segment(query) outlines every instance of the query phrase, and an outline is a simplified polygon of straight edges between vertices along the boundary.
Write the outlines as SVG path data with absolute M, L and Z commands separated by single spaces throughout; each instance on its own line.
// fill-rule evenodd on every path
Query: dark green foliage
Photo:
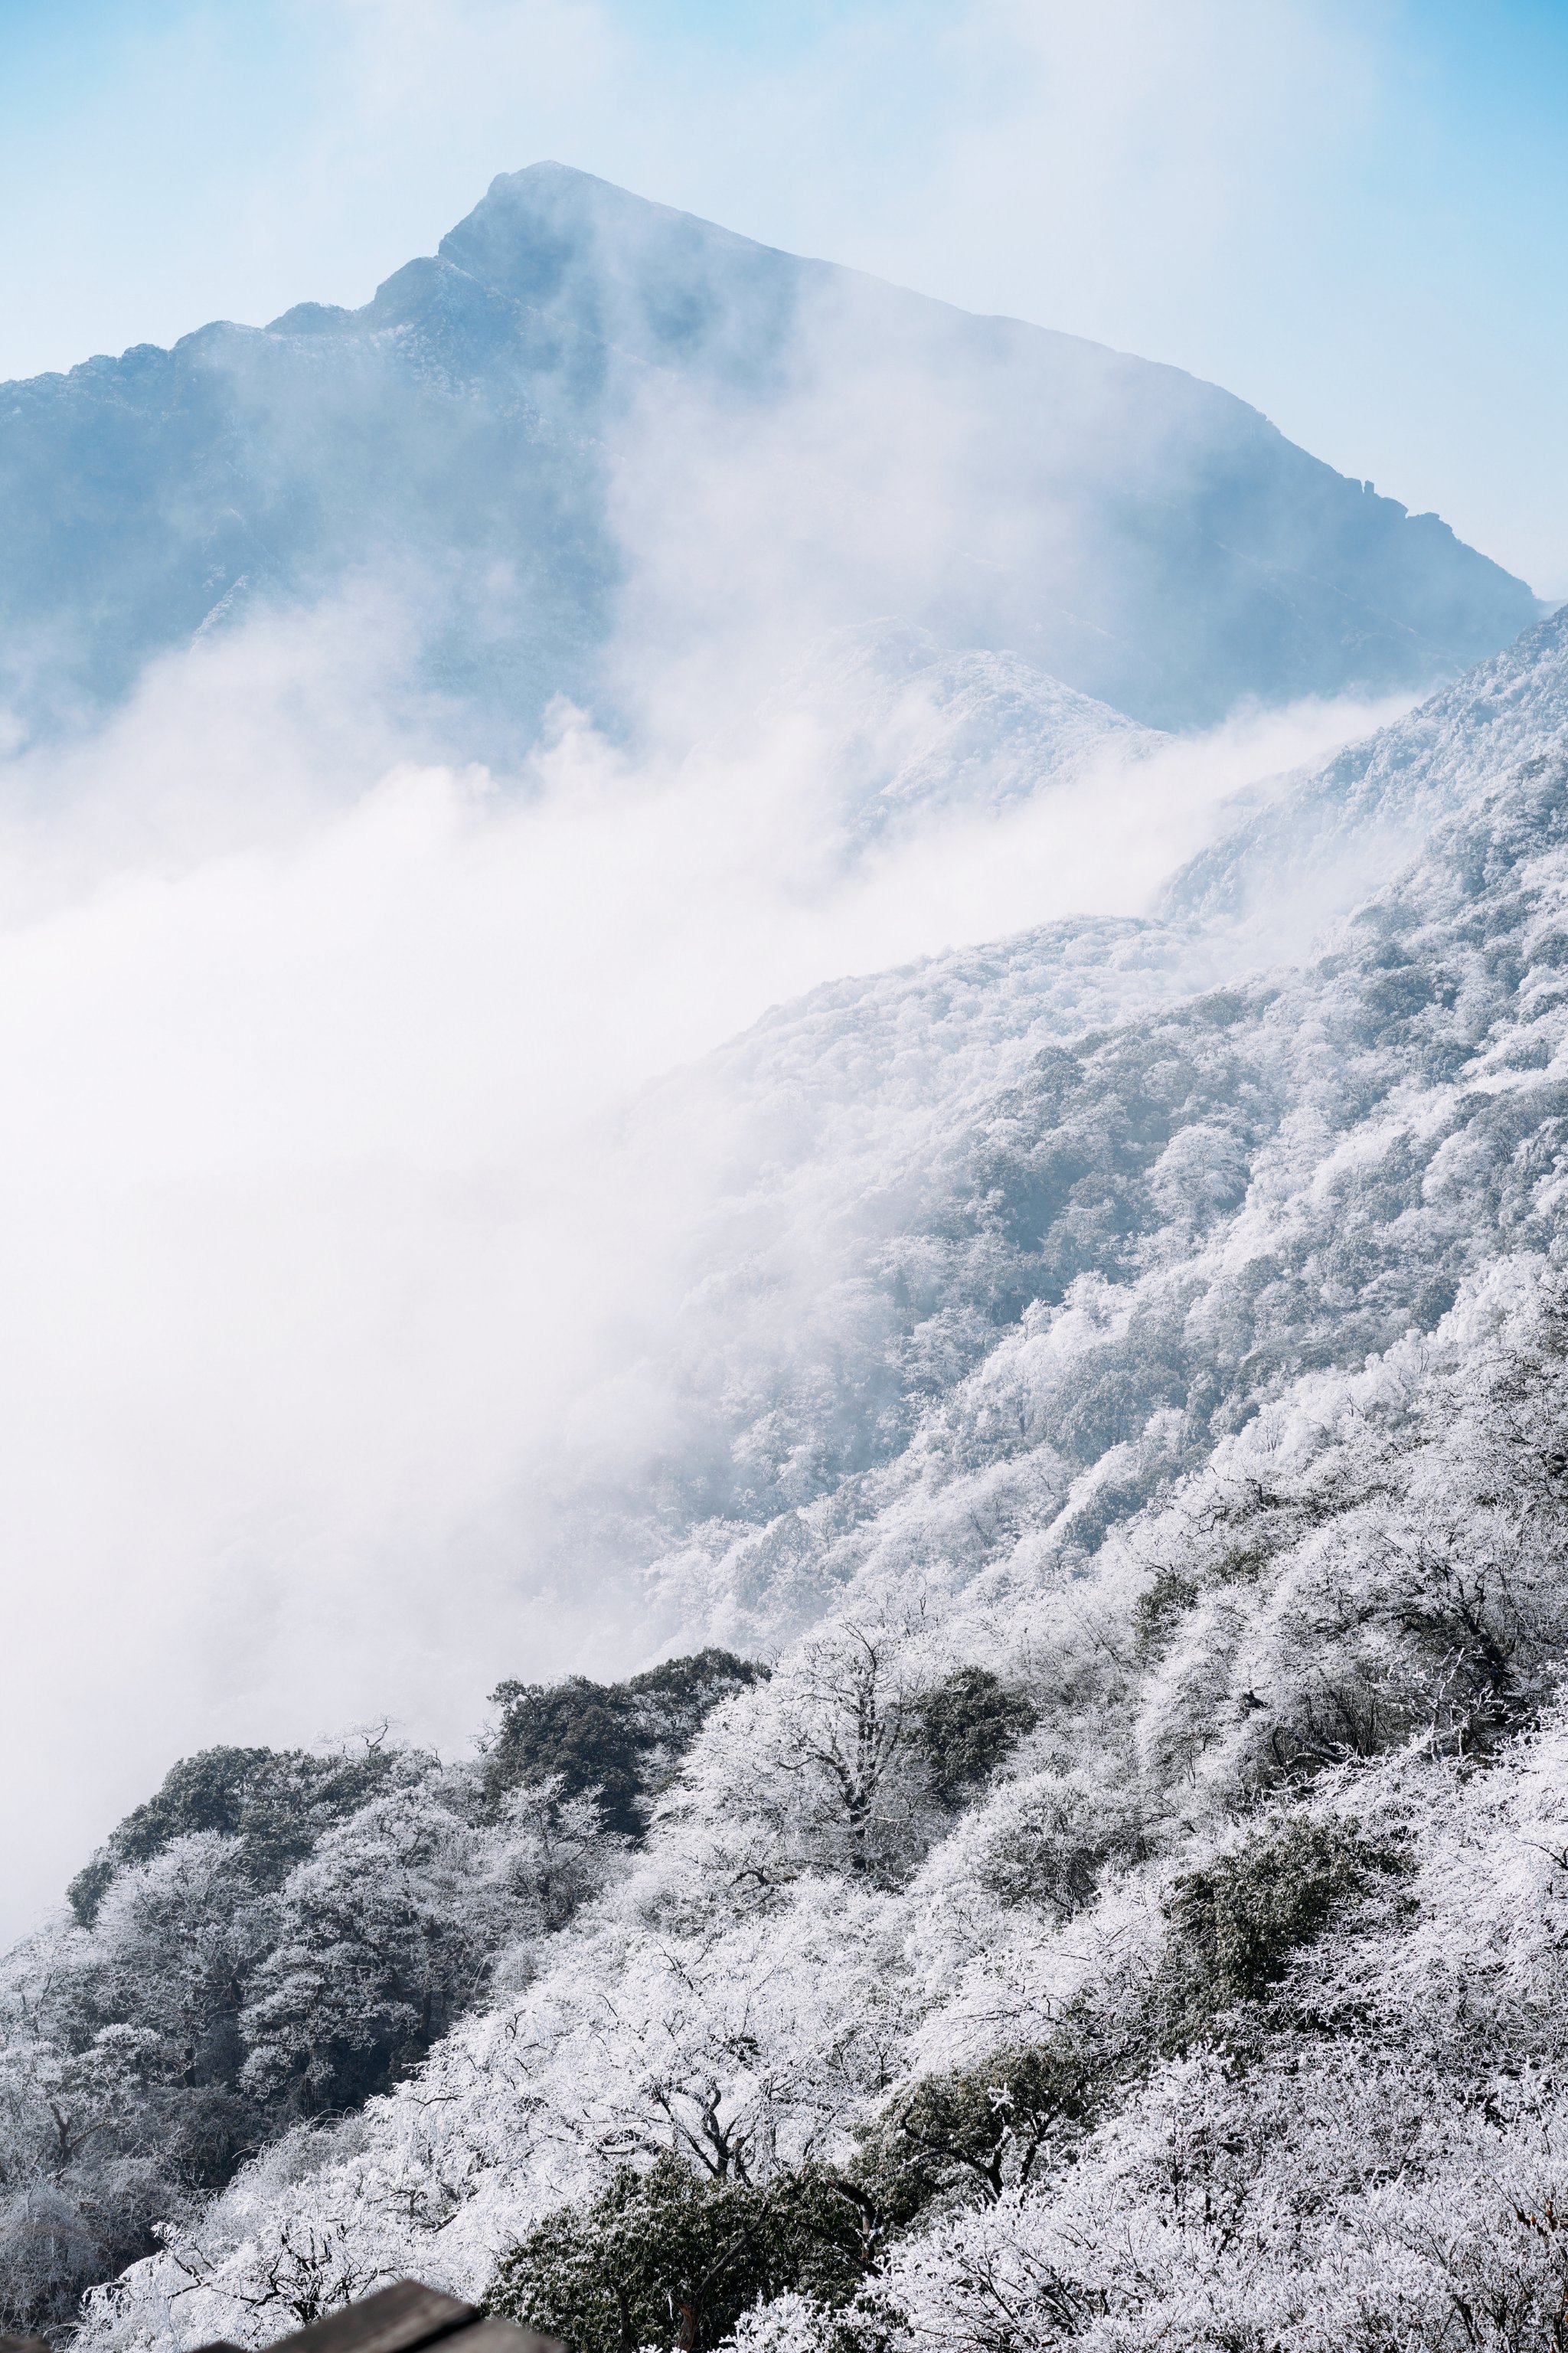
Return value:
M 562 1806 L 542 1790 L 487 1822 L 479 1773 L 374 1742 L 354 1756 L 222 1746 L 179 1762 L 153 1798 L 124 1819 L 71 1890 L 78 1925 L 14 1956 L 0 1988 L 6 2071 L 0 2144 L 0 2331 L 70 2325 L 83 2290 L 153 2251 L 160 2224 L 225 2188 L 241 2162 L 304 2118 L 354 2109 L 407 2073 L 488 1986 L 494 1957 L 510 1940 L 548 1937 L 604 1883 L 621 1846 L 597 1831 L 590 1805 Z
M 100 1905 L 120 1867 L 119 1859 L 106 1847 L 98 1852 L 68 1883 L 67 1890 L 68 1901 L 79 1925 L 89 1928 L 95 1921 Z
M 1171 1641 L 1182 1619 L 1196 1600 L 1199 1588 L 1194 1581 L 1176 1568 L 1165 1565 L 1157 1570 L 1151 1582 L 1133 1606 L 1132 1620 L 1135 1642 L 1141 1663 L 1158 1657 Z
M 742 2314 L 756 2302 L 794 2289 L 835 2308 L 848 2304 L 870 2267 L 862 2199 L 831 2168 L 809 2168 L 780 2174 L 765 2184 L 711 2179 L 667 2155 L 645 2173 L 622 2167 L 600 2196 L 549 2215 L 501 2260 L 484 2303 L 488 2311 L 558 2334 L 575 2353 L 632 2353 L 645 2346 L 669 2353 L 707 2353 L 732 2331 Z
M 400 1754 L 371 1742 L 360 1754 L 316 1756 L 304 1751 L 217 1746 L 177 1762 L 153 1797 L 121 1820 L 100 1852 L 67 1889 L 68 1899 L 81 1925 L 89 1926 L 120 1868 L 149 1861 L 184 1836 L 208 1831 L 238 1840 L 247 1873 L 258 1889 L 274 1889 L 331 1825 L 345 1820 L 385 1785 L 405 1765 Z
M 995 1767 L 1036 1721 L 1036 1710 L 1026 1695 L 1007 1687 L 989 1670 L 970 1664 L 956 1671 L 919 1703 L 916 1709 L 917 1733 L 933 1792 L 945 1805 L 962 1805 L 988 1778 Z
M 1369 1844 L 1348 1823 L 1295 1819 L 1271 1833 L 1255 1835 L 1234 1852 L 1177 1880 L 1168 1905 L 1174 1934 L 1171 1962 L 1169 2042 L 1176 2047 L 1205 2036 L 1222 2014 L 1243 2003 L 1256 2002 L 1284 1977 L 1291 1955 L 1319 1937 L 1334 1914 L 1360 1891 L 1375 1870 L 1389 1868 L 1397 1858 Z
M 889 2111 L 867 2142 L 855 2171 L 877 2206 L 885 2230 L 905 2229 L 934 2198 L 952 2194 L 994 2201 L 1008 2188 L 1028 2182 L 1048 2153 L 1059 2149 L 1093 2124 L 1110 2073 L 1086 2021 L 1073 2018 L 1048 2042 L 996 2053 L 978 2068 L 927 2078 Z
M 501 2260 L 485 2301 L 487 2310 L 559 2334 L 576 2353 L 631 2353 L 647 2345 L 667 2353 L 709 2353 L 754 2303 L 793 2290 L 845 2316 L 889 2243 L 941 2198 L 995 2200 L 1031 2179 L 1048 2152 L 1061 2149 L 1095 2120 L 1104 2069 L 1087 2025 L 1075 2021 L 1049 2042 L 998 2054 L 979 2069 L 925 2080 L 889 2113 L 850 2168 L 807 2165 L 761 2182 L 706 2176 L 669 2155 L 644 2173 L 625 2166 L 597 2197 L 548 2215 Z
M 636 1841 L 646 1832 L 648 1802 L 667 1782 L 714 1705 L 768 1673 L 762 1664 L 711 1647 L 691 1656 L 669 1661 L 623 1683 L 605 1685 L 579 1676 L 551 1686 L 503 1682 L 490 1696 L 502 1711 L 500 1725 L 486 1761 L 485 1782 L 492 1803 L 509 1789 L 560 1777 L 565 1797 L 596 1791 L 605 1828 Z

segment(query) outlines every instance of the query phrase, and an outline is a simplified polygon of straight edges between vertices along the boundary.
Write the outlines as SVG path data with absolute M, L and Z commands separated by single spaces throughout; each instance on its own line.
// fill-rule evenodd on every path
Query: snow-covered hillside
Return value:
M 17 2309 L 44 2234 L 62 2263 L 148 2161 L 115 2119 L 200 2080 L 205 2033 L 243 2034 L 247 2097 L 390 2050 L 387 2003 L 445 2002 L 420 2061 L 345 2118 L 301 2090 L 268 2149 L 207 2201 L 189 2164 L 159 2252 L 89 2301 L 89 2347 L 261 2343 L 342 2297 L 406 2271 L 562 2328 L 577 2346 L 919 2348 L 1552 2346 L 1568 2276 L 1562 2063 L 1568 1642 L 1568 1311 L 1559 1234 L 1568 1151 L 1568 624 L 1555 619 L 1377 739 L 1270 793 L 1144 923 L 1064 925 L 815 994 L 644 1103 L 622 1148 L 668 1166 L 695 1098 L 725 1107 L 726 1198 L 690 1235 L 691 1293 L 671 1356 L 647 1377 L 685 1401 L 682 1436 L 645 1470 L 653 1509 L 561 1483 L 562 1542 L 623 1546 L 680 1631 L 773 1659 L 766 1679 L 713 1662 L 701 1697 L 608 1699 L 662 1764 L 615 1829 L 571 1779 L 507 1775 L 555 1701 L 510 1690 L 497 1739 L 467 1766 L 395 1757 L 314 1792 L 300 1859 L 258 1879 L 249 1829 L 126 1833 L 78 1911 L 9 1965 L 7 2262 Z
M 1425 1035 L 1492 1003 L 1511 1007 L 1512 972 L 1433 966 L 1408 941 L 1415 919 L 1356 891 L 1399 871 L 1416 837 L 1554 753 L 1568 722 L 1568 640 L 1555 619 L 1394 727 L 1270 791 L 1261 817 L 1244 800 L 1235 833 L 1171 885 L 1163 920 L 1063 923 L 864 981 L 841 981 L 773 1014 L 698 1071 L 675 1076 L 643 1103 L 626 1143 L 625 1183 L 673 1187 L 685 1151 L 703 1155 L 688 1189 L 709 1208 L 689 1241 L 689 1290 L 672 1342 L 621 1376 L 679 1405 L 669 1446 L 610 1502 L 617 1546 L 637 1545 L 671 1600 L 670 1626 L 749 1644 L 788 1637 L 862 1573 L 900 1526 L 922 1525 L 943 1561 L 974 1550 L 933 1516 L 932 1493 L 978 1460 L 983 1484 L 1012 1482 L 997 1457 L 1020 1455 L 1039 1511 L 1047 1492 L 1097 1518 L 1111 1464 L 1134 1492 L 1199 1458 L 1292 1361 L 1353 1364 L 1415 1323 L 1429 1329 L 1460 1280 L 1515 1230 L 1516 1209 L 1467 1200 L 1450 1225 L 1436 1214 L 1445 1194 L 1413 1145 L 1399 1181 L 1384 1170 L 1384 1130 L 1418 1050 L 1424 1081 L 1458 1050 Z M 1051 1447 L 1002 1443 L 994 1389 L 1041 1385 L 1024 1426 Z M 1281 970 L 1277 957 L 1327 916 L 1333 960 Z M 1362 1262 L 1342 1213 L 1345 1190 L 1376 1196 Z M 1430 1227 L 1421 1250 L 1381 1236 L 1418 1202 Z M 563 1543 L 584 1544 L 589 1504 L 564 1496 Z M 1453 1116 L 1459 1092 L 1420 1097 L 1422 1121 Z M 1427 848 L 1432 891 L 1453 853 Z
M 806 729 L 812 764 L 829 779 L 851 838 L 872 840 L 947 815 L 996 814 L 1100 769 L 1117 774 L 1160 745 L 1162 736 L 1005 651 L 952 650 L 907 622 L 883 618 L 832 633 L 811 649 L 731 740 L 741 758 L 756 733 L 773 738 L 792 723 Z

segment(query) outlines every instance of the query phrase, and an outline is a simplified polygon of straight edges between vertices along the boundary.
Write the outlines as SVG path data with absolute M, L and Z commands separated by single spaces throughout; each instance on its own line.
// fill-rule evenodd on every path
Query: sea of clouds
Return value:
M 0 1550 L 11 1564 L 11 1655 L 26 1660 L 0 1728 L 11 1928 L 24 1926 L 112 1821 L 182 1754 L 208 1742 L 306 1742 L 381 1716 L 442 1743 L 469 1736 L 500 1677 L 632 1668 L 652 1639 L 635 1589 L 577 1589 L 533 1556 L 530 1498 L 561 1445 L 621 1397 L 594 1444 L 629 1461 L 658 1439 L 647 1388 L 616 1380 L 678 1312 L 699 1151 L 687 1140 L 667 1188 L 644 1155 L 629 1194 L 609 1142 L 637 1090 L 808 987 L 1073 912 L 1139 913 L 1170 869 L 1210 835 L 1228 793 L 1372 725 L 1384 711 L 1320 705 L 1241 718 L 1201 739 L 1136 738 L 1003 810 L 937 808 L 868 843 L 847 820 L 838 714 L 784 696 L 708 739 L 666 707 L 637 749 L 563 704 L 515 773 L 456 765 L 386 719 L 400 618 L 369 589 L 310 614 L 263 613 L 156 666 L 109 725 L 0 766 Z M 921 714 L 902 700 L 900 753 Z

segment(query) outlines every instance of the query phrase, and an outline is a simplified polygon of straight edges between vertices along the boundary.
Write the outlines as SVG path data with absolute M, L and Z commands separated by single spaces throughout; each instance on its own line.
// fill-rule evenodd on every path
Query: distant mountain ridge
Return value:
M 1239 702 L 1419 688 L 1509 642 L 1541 609 L 1528 588 L 1451 534 L 1307 456 L 1247 405 L 1180 372 L 1010 320 L 976 318 L 836 267 L 780 253 L 553 164 L 500 177 L 433 257 L 407 263 L 357 311 L 302 302 L 261 330 L 225 323 L 0 389 L 0 696 L 26 736 L 81 722 L 126 694 L 146 661 L 266 603 L 309 604 L 369 580 L 415 615 L 409 689 L 434 702 L 457 749 L 486 756 L 524 742 L 553 694 L 612 702 L 647 550 L 684 569 L 655 579 L 647 597 L 676 647 L 747 592 L 764 600 L 787 572 L 813 633 L 899 611 L 945 647 L 1015 652 L 1077 691 L 1154 726 L 1210 722 Z M 721 440 L 728 475 L 710 513 L 695 509 Z

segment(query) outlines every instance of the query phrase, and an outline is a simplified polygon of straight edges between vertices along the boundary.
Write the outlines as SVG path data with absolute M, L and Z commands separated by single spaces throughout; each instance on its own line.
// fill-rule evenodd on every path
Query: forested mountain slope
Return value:
M 1353 902 L 1358 881 L 1396 873 L 1421 829 L 1560 753 L 1568 733 L 1568 630 L 1558 617 L 1394 725 L 1279 788 L 1171 887 L 1163 921 L 1060 924 L 863 981 L 838 982 L 773 1014 L 696 1071 L 673 1077 L 641 1105 L 626 1145 L 626 1181 L 674 1188 L 689 1136 L 717 1161 L 687 1188 L 709 1202 L 689 1240 L 689 1295 L 664 1353 L 626 1371 L 676 1409 L 669 1445 L 609 1496 L 561 1468 L 560 1543 L 583 1547 L 603 1514 L 607 1549 L 634 1550 L 670 1596 L 671 1629 L 698 1624 L 742 1647 L 798 1633 L 889 1534 L 964 1462 L 984 1463 L 982 1485 L 1009 1488 L 1001 1458 L 1019 1454 L 1030 1480 L 1097 1521 L 1206 1449 L 1300 1363 L 1353 1364 L 1415 1322 L 1429 1329 L 1462 1277 L 1516 1229 L 1511 1174 L 1447 1219 L 1444 1186 L 1426 1167 L 1454 1121 L 1501 1117 L 1465 1084 L 1433 1092 L 1475 1022 L 1514 1005 L 1515 968 L 1429 933 L 1439 901 Z M 1430 849 L 1422 888 L 1466 904 L 1457 850 Z M 1278 947 L 1322 928 L 1335 940 L 1330 959 L 1281 970 Z M 1405 1140 L 1395 1112 L 1418 1081 L 1422 1141 Z M 1020 1425 L 996 1384 L 1041 1387 Z M 944 1527 L 937 1550 L 973 1545 Z M 1054 1452 L 1019 1441 L 1050 1430 Z
M 1310 458 L 1246 405 L 1179 372 L 1011 321 L 977 319 L 838 269 L 779 253 L 552 164 L 501 178 L 432 257 L 409 262 L 356 311 L 304 302 L 264 328 L 211 323 L 165 351 L 146 344 L 0 394 L 0 694 L 25 734 L 71 726 L 126 692 L 148 659 L 252 612 L 355 596 L 358 636 L 387 646 L 384 694 L 462 756 L 502 756 L 526 744 L 551 697 L 563 693 L 626 720 L 653 672 L 744 630 L 797 649 L 825 628 L 897 611 L 951 646 L 1015 652 L 1074 689 L 1161 727 L 1217 718 L 1238 702 L 1419 687 L 1506 643 L 1537 611 L 1530 591 L 1447 531 Z
M 580 1677 L 551 1691 L 507 1682 L 493 1695 L 500 1715 L 479 1758 L 453 1766 L 373 1734 L 337 1754 L 222 1746 L 182 1761 L 71 1883 L 67 1917 L 15 1950 L 0 1967 L 0 2306 L 5 2324 L 34 2329 L 69 2322 L 82 2291 L 155 2243 L 155 2226 L 220 2191 L 245 2159 L 301 2121 L 340 2116 L 407 2074 L 465 2010 L 532 1966 L 530 1954 L 621 1871 L 653 1802 L 713 1706 L 761 1672 L 754 1664 L 707 1651 L 606 1689 Z
M 375 1766 L 469 1841 L 427 1916 L 497 1907 L 474 2007 L 342 2121 L 298 2104 L 279 2136 L 206 2206 L 193 2187 L 164 2214 L 166 2247 L 89 2302 L 88 2345 L 259 2343 L 380 2279 L 409 2271 L 559 2328 L 578 2347 L 922 2348 L 1552 2346 L 1568 2279 L 1562 2052 L 1568 1628 L 1568 1313 L 1558 1227 L 1568 1165 L 1568 626 L 1548 621 L 1460 689 L 1288 796 L 1303 859 L 1370 778 L 1413 777 L 1400 825 L 1427 834 L 1294 963 L 1267 964 L 1267 923 L 1187 913 L 1145 926 L 1063 926 L 786 1008 L 693 1082 L 731 1092 L 734 1191 L 692 1312 L 689 1367 L 727 1503 L 707 1517 L 691 1472 L 654 1570 L 680 1618 L 775 1664 L 685 1714 L 638 1845 L 566 1771 L 547 1694 L 472 1767 Z M 15 1960 L 15 1999 L 40 2028 L 8 2061 L 16 2221 L 76 2194 L 47 2129 L 58 2080 L 82 2081 L 84 2123 L 147 2067 L 130 2025 L 41 1997 L 102 1947 L 98 1925 L 62 1927 Z M 112 1869 L 99 1919 L 164 1905 L 180 1953 L 201 1953 L 202 1888 L 243 1862 L 244 1830 L 193 1832 Z M 365 1906 L 395 1883 L 403 1919 L 426 1917 L 405 1877 L 364 1869 L 327 1825 L 281 1892 L 297 1911 L 341 1889 L 360 1943 L 387 1947 Z M 280 2047 L 300 1985 L 353 1984 L 347 1930 L 302 1926 L 264 1967 Z M 485 1757 L 534 1758 L 508 1810 L 486 1814 Z M 564 1855 L 570 1903 L 541 1912 L 545 1852 Z M 795 1284 L 826 1303 L 797 1331 Z M 1276 850 L 1243 835 L 1233 870 Z
M 793 722 L 809 726 L 816 760 L 834 781 L 841 818 L 853 844 L 878 840 L 950 814 L 1000 813 L 1045 791 L 1152 755 L 1163 739 L 1102 702 L 1079 693 L 1011 652 L 943 649 L 926 629 L 886 617 L 826 632 L 729 740 L 742 758 L 759 733 L 771 736 Z

